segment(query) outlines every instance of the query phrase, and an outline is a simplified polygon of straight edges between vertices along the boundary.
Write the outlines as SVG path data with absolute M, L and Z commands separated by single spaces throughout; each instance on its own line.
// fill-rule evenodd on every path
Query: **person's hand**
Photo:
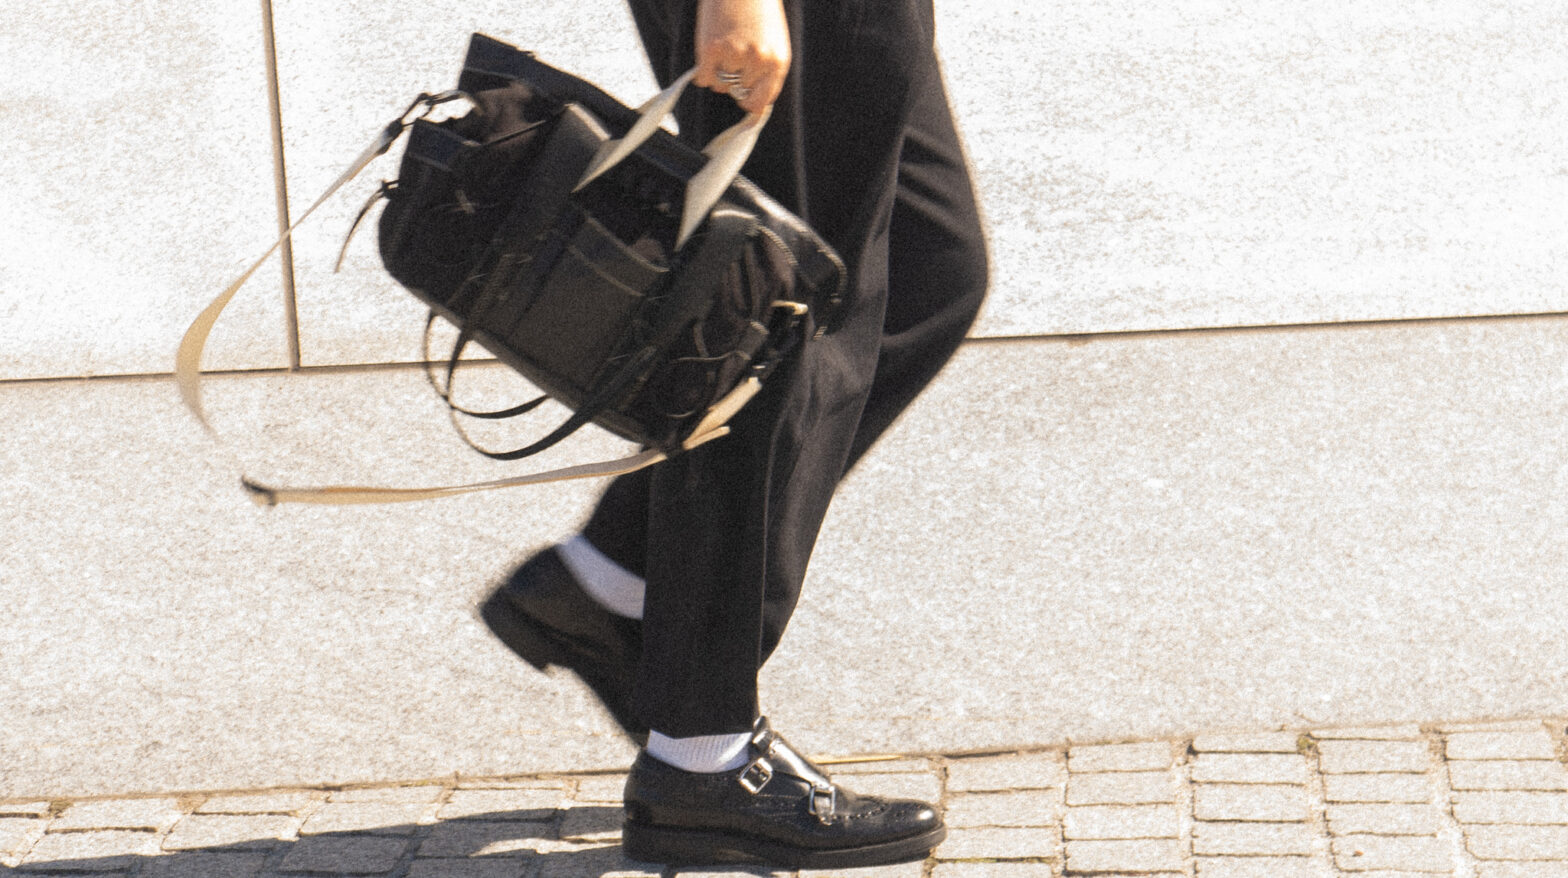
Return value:
M 781 0 L 699 0 L 695 40 L 697 68 L 694 84 L 733 96 L 741 108 L 751 113 L 759 113 L 771 106 L 780 94 L 791 63 L 790 35 Z

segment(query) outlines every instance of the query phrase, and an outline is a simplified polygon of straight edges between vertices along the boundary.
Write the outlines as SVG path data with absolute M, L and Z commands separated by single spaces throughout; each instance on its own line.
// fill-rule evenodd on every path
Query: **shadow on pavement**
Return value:
M 415 825 L 407 824 L 279 838 L 243 839 L 197 847 L 183 847 L 178 822 L 171 831 L 101 830 L 50 832 L 37 839 L 15 867 L 0 866 L 2 877 L 82 875 L 152 878 L 268 878 L 272 876 L 389 876 L 393 878 L 597 878 L 608 875 L 651 876 L 676 874 L 658 865 L 631 861 L 622 855 L 619 843 L 621 808 L 606 805 L 485 813 Z M 79 850 L 77 856 L 50 858 L 50 851 Z M 200 820 L 203 815 L 185 815 L 181 820 Z M 741 870 L 742 874 L 770 874 L 764 871 Z

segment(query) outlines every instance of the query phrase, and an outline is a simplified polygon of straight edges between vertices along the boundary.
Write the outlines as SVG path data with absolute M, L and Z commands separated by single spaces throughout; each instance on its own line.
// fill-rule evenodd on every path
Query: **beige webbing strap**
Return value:
M 270 248 L 225 289 L 198 315 L 183 336 L 177 352 L 175 374 L 185 405 L 210 434 L 217 435 L 206 417 L 201 396 L 201 359 L 210 334 L 219 317 L 235 295 L 263 264 L 289 240 L 295 230 L 338 190 L 360 174 L 371 162 L 387 150 L 401 130 L 390 126 L 355 161 L 277 240 Z
M 328 486 L 301 488 L 264 486 L 248 480 L 242 480 L 255 503 L 265 506 L 292 503 L 323 505 L 359 505 L 410 502 L 442 498 L 486 491 L 580 479 L 622 475 L 642 469 L 668 459 L 662 451 L 651 449 L 624 458 L 563 468 L 516 477 L 456 485 L 419 488 L 391 488 L 368 486 Z M 753 377 L 741 383 L 711 408 L 693 435 L 681 445 L 683 450 L 689 450 L 730 433 L 730 428 L 724 424 L 761 389 L 761 382 Z
M 709 161 L 688 181 L 676 247 L 682 247 L 729 188 L 745 163 L 771 114 L 770 107 L 759 113 L 752 113 L 713 138 L 702 151 Z M 679 98 L 696 74 L 696 68 L 692 68 L 659 93 L 638 108 L 638 119 L 623 137 L 606 141 L 591 161 L 574 191 L 581 189 L 631 154 L 653 136 L 664 119 L 673 113 Z

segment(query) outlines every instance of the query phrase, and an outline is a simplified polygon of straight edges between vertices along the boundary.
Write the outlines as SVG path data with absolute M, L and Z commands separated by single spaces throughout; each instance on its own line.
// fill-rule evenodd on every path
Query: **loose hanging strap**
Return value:
M 399 118 L 386 126 L 377 138 L 329 188 L 286 230 L 272 246 L 202 310 L 183 336 L 177 352 L 175 375 L 185 405 L 209 434 L 222 441 L 205 414 L 201 393 L 201 358 L 213 327 L 237 292 L 319 207 L 362 172 L 376 158 L 386 153 L 412 121 L 437 105 L 467 96 L 454 90 L 436 95 L 421 94 Z M 418 501 L 549 482 L 622 475 L 668 459 L 664 450 L 648 449 L 628 457 L 509 478 L 458 485 L 417 488 L 390 488 L 365 486 L 269 487 L 242 476 L 241 482 L 257 505 L 296 503 L 324 505 L 359 505 Z M 701 222 L 744 163 L 768 114 L 753 114 L 714 139 L 706 151 L 709 163 L 689 184 L 682 239 Z M 579 184 L 579 188 L 635 150 L 658 127 L 695 71 L 687 74 L 641 108 L 638 126 L 624 138 L 607 143 Z M 713 405 L 681 446 L 683 452 L 728 434 L 727 422 L 762 388 L 759 376 L 749 376 Z M 657 116 L 650 127 L 645 120 Z

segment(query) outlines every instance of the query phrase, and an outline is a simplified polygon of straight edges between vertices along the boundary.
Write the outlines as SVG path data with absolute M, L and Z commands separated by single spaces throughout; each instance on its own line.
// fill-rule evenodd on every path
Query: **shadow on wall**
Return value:
M 372 875 L 406 878 L 586 878 L 610 874 L 660 876 L 662 867 L 625 859 L 619 845 L 621 808 L 608 805 L 489 812 L 419 824 L 406 824 L 278 838 L 270 837 L 191 847 L 191 839 L 228 833 L 230 839 L 244 834 L 242 825 L 255 827 L 250 834 L 267 835 L 266 826 L 301 821 L 297 816 L 184 814 L 168 829 L 62 829 L 37 834 L 13 859 L 15 870 L 0 864 L 0 876 L 55 875 L 135 876 L 139 878 L 254 878 L 298 874 L 315 876 Z M 5 838 L 5 824 L 15 818 L 0 818 L 0 841 Z

